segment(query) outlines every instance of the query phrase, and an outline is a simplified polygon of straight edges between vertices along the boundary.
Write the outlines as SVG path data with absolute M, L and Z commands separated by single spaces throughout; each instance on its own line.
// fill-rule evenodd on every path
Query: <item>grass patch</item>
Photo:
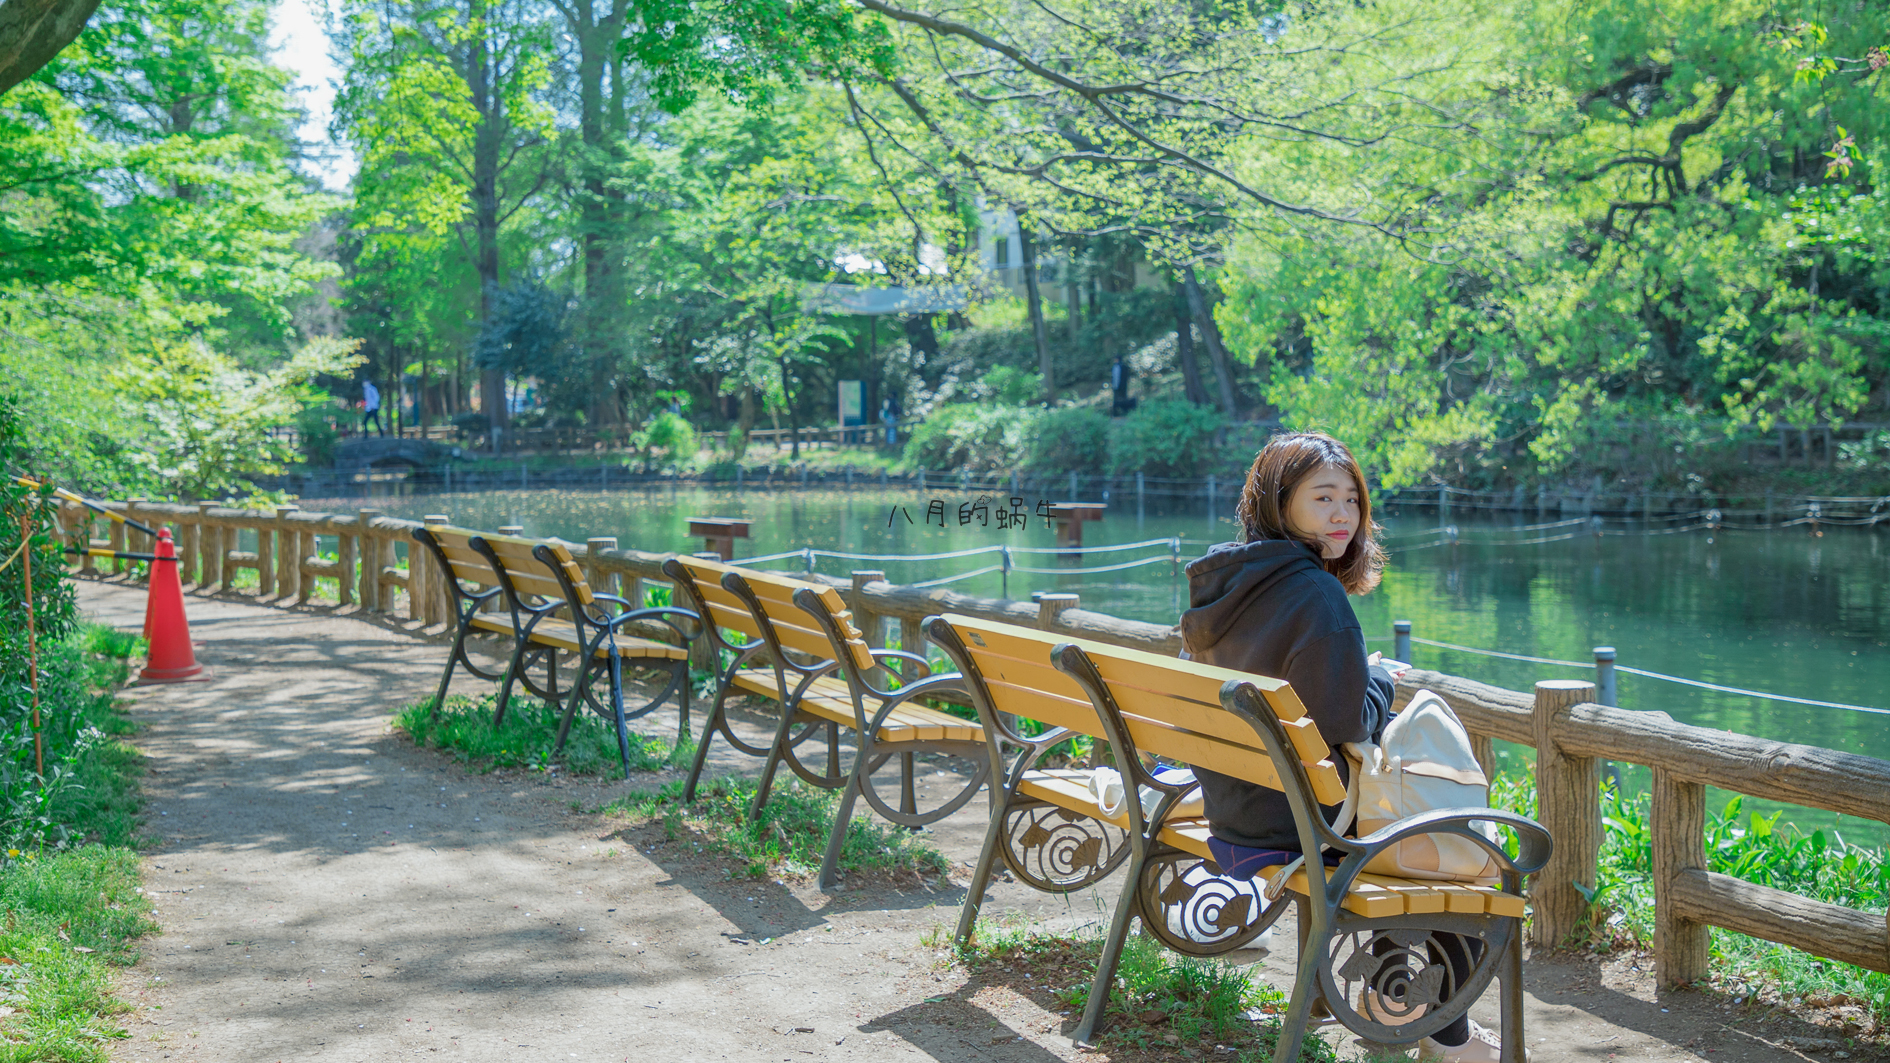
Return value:
M 7 770 L 0 772 L 0 798 L 5 798 L 8 838 L 0 860 L 0 1005 L 14 1009 L 0 1038 L 0 1060 L 104 1061 L 106 1042 L 125 1036 L 111 1018 L 129 1008 L 112 997 L 112 968 L 137 962 L 136 939 L 156 930 L 150 904 L 139 888 L 139 857 L 132 847 L 138 830 L 140 754 L 124 740 L 136 727 L 117 706 L 114 691 L 129 677 L 130 658 L 144 651 L 141 637 L 88 623 L 60 642 L 41 646 L 41 729 L 48 771 L 44 787 L 32 772 L 31 731 L 9 730 Z
M 1277 1044 L 1280 1020 L 1287 1002 L 1282 992 L 1253 978 L 1249 968 L 1210 959 L 1190 957 L 1169 951 L 1153 938 L 1135 933 L 1126 940 L 1097 1041 L 1105 1046 L 1143 1050 L 1213 1045 L 1229 1050 L 1217 1056 L 1245 1063 L 1270 1061 Z M 1054 1004 L 1074 1018 L 1086 1008 L 1101 948 L 1099 933 L 1041 934 L 1024 927 L 981 922 L 971 945 L 951 948 L 952 960 L 984 980 L 1001 982 L 1029 995 L 1047 995 L 1046 1007 Z M 1309 1030 L 1298 1057 L 1304 1063 L 1337 1063 L 1338 1055 L 1326 1041 Z M 946 932 L 939 930 L 926 943 L 939 945 Z
M 735 857 L 736 866 L 730 876 L 762 878 L 778 875 L 807 876 L 819 871 L 838 803 L 838 794 L 808 786 L 796 779 L 777 782 L 758 820 L 750 820 L 747 813 L 757 786 L 753 780 L 725 777 L 699 785 L 695 803 L 682 803 L 683 780 L 677 780 L 655 791 L 630 793 L 602 810 L 638 821 L 660 820 L 667 841 Z M 944 856 L 916 834 L 860 815 L 850 821 L 838 866 L 842 873 L 867 873 L 905 882 L 942 875 L 949 865 Z
M 112 996 L 112 966 L 137 962 L 136 939 L 159 929 L 150 917 L 151 905 L 139 890 L 138 854 L 126 848 L 89 845 L 70 851 L 10 860 L 0 874 L 0 903 L 7 913 L 0 932 L 0 1004 L 16 1009 L 18 1016 L 8 1020 L 0 1047 L 0 1061 L 39 1060 L 106 1061 L 105 1043 L 125 1035 L 109 1018 L 130 1009 Z
M 555 759 L 552 754 L 562 709 L 532 698 L 515 696 L 509 703 L 503 725 L 494 728 L 492 721 L 496 693 L 478 699 L 451 694 L 435 716 L 430 698 L 409 704 L 396 715 L 393 722 L 420 746 L 450 751 L 457 760 L 486 771 L 511 767 L 544 772 L 559 770 L 578 775 L 608 774 L 622 771 L 615 726 L 585 709 L 574 719 L 562 755 Z M 694 751 L 693 743 L 674 744 L 666 739 L 630 734 L 630 765 L 633 771 L 654 771 L 689 763 Z
M 1890 865 L 1882 849 L 1850 844 L 1836 830 L 1806 832 L 1773 816 L 1742 812 L 1743 800 L 1735 795 L 1719 812 L 1708 811 L 1704 842 L 1710 870 L 1826 902 L 1872 912 L 1890 908 Z M 1711 929 L 1712 988 L 1751 1005 L 1783 1005 L 1813 1009 L 1852 1009 L 1849 1019 L 1863 1034 L 1879 1036 L 1890 1022 L 1890 976 L 1716 927 Z M 1651 949 L 1655 921 L 1650 794 L 1621 795 L 1605 785 L 1600 799 L 1605 838 L 1598 859 L 1597 886 L 1584 919 L 1565 945 L 1599 952 L 1615 948 Z M 1537 804 L 1533 770 L 1499 775 L 1491 789 L 1492 805 L 1534 815 Z

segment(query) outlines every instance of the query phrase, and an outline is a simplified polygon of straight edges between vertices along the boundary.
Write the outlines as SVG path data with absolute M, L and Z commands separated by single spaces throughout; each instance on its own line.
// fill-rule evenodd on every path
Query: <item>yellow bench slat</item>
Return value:
M 674 660 L 685 659 L 688 655 L 687 649 L 645 637 L 620 633 L 615 638 L 620 657 L 657 657 Z M 577 652 L 580 648 L 575 626 L 568 623 L 541 620 L 532 630 L 530 637 L 531 643 L 550 646 Z M 608 658 L 608 641 L 598 647 L 593 656 L 600 658 Z

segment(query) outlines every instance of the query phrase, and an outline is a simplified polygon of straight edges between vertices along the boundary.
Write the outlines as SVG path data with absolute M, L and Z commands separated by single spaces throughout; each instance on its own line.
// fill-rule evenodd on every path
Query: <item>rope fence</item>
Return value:
M 1395 653 L 1398 659 L 1409 661 L 1409 645 L 1416 644 L 1452 651 L 1525 663 L 1598 671 L 1597 691 L 1601 704 L 1612 706 L 1616 704 L 1615 672 L 1726 694 L 1800 705 L 1890 716 L 1890 708 L 1869 706 L 1800 697 L 1712 683 L 1618 664 L 1614 647 L 1595 647 L 1595 661 L 1583 662 L 1512 653 L 1417 637 L 1410 634 L 1410 621 L 1398 621 L 1394 626 L 1397 632 L 1389 638 L 1397 643 Z M 1385 641 L 1387 637 L 1379 636 L 1366 641 Z

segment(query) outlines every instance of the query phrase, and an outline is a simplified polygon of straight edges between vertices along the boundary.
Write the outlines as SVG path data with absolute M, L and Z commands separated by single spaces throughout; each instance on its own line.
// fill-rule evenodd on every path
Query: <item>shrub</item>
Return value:
M 926 469 L 965 468 L 977 473 L 1017 468 L 1028 449 L 1039 414 L 1033 410 L 1014 406 L 961 404 L 941 407 L 911 433 L 903 453 L 907 464 Z
M 339 434 L 334 422 L 336 410 L 333 406 L 315 405 L 301 410 L 296 417 L 300 447 L 305 463 L 314 466 L 333 466 Z
M 653 463 L 656 451 L 663 450 L 668 461 L 675 463 L 685 461 L 697 453 L 699 446 L 698 436 L 693 426 L 684 418 L 674 413 L 664 411 L 657 414 L 642 431 L 636 434 L 633 441 L 645 451 L 647 472 Z
M 994 403 L 1023 407 L 1041 398 L 1043 387 L 1042 375 L 1007 365 L 992 367 L 979 378 L 979 388 L 983 398 Z
M 1048 473 L 1076 473 L 1090 475 L 1102 473 L 1107 458 L 1110 419 L 1094 407 L 1066 407 L 1047 412 L 1040 416 L 1027 463 L 1032 470 Z
M 1218 411 L 1179 400 L 1163 399 L 1144 401 L 1132 413 L 1109 424 L 1106 469 L 1112 475 L 1125 475 L 1140 471 L 1152 476 L 1178 478 L 1197 475 L 1199 470 L 1218 468 L 1222 462 L 1221 447 L 1215 438 L 1225 421 Z

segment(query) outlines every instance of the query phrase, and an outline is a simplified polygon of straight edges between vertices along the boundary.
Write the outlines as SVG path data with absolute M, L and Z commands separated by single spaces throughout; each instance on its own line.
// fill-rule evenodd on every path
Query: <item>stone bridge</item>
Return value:
M 402 464 L 420 468 L 435 468 L 456 455 L 459 448 L 428 440 L 369 436 L 341 440 L 335 446 L 335 466 L 337 470 L 356 470 Z

